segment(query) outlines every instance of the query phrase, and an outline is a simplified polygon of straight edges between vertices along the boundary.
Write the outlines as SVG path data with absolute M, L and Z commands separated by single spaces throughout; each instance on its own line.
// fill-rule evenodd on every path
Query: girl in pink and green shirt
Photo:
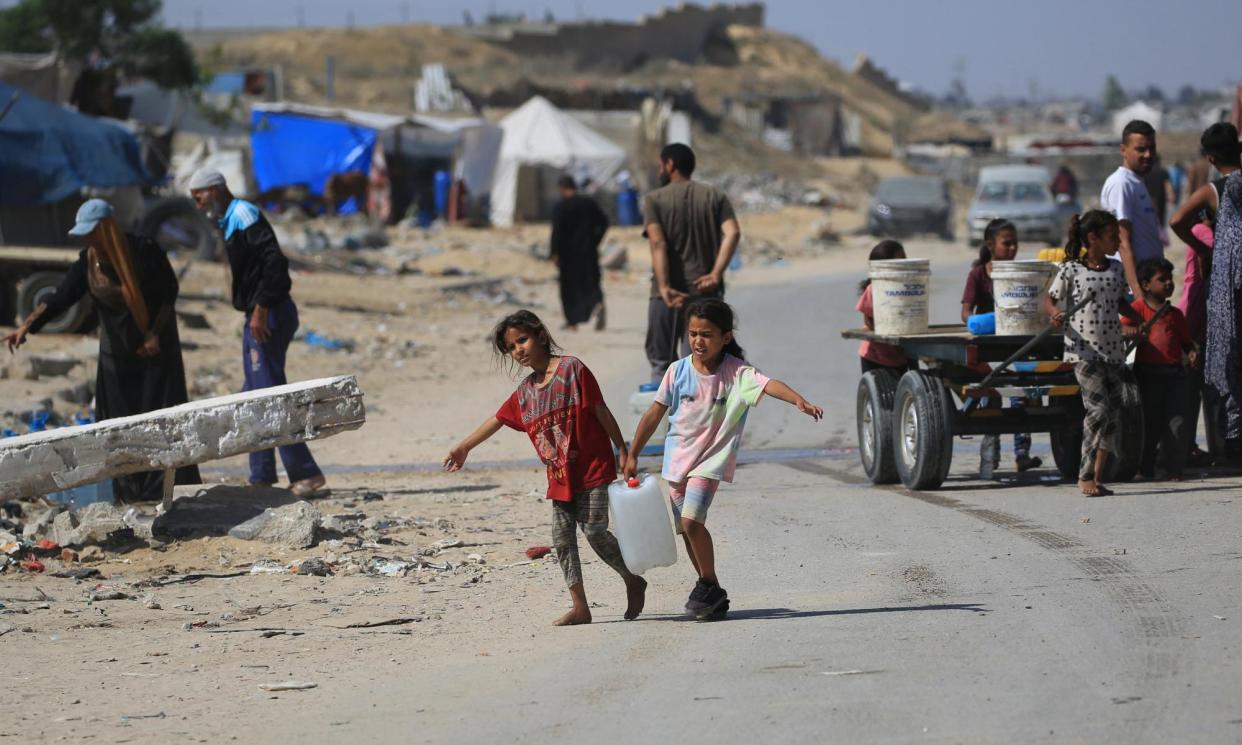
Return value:
M 637 475 L 637 457 L 663 417 L 669 415 L 669 430 L 665 443 L 662 476 L 669 484 L 673 510 L 690 559 L 700 577 L 685 608 L 700 621 L 724 616 L 729 601 L 716 576 L 713 543 L 704 521 L 720 481 L 732 482 L 743 430 L 749 410 L 767 394 L 791 404 L 818 421 L 824 413 L 783 382 L 765 376 L 744 360 L 743 351 L 734 337 L 734 313 L 726 303 L 713 297 L 694 300 L 686 310 L 690 355 L 674 363 L 666 371 L 655 400 L 638 425 L 623 470 L 628 479 Z

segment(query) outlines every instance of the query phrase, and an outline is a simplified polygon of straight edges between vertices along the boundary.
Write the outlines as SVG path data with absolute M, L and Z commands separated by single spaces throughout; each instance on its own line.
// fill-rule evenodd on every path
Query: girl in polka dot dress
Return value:
M 1121 263 L 1107 257 L 1119 251 L 1119 226 L 1116 216 L 1102 210 L 1092 210 L 1073 218 L 1069 232 L 1065 259 L 1045 301 L 1052 323 L 1063 328 L 1066 322 L 1064 310 L 1090 297 L 1090 301 L 1077 309 L 1065 328 L 1064 360 L 1073 363 L 1085 410 L 1081 461 L 1079 471 L 1079 488 L 1087 497 L 1106 496 L 1112 493 L 1101 482 L 1104 465 L 1115 438 L 1122 406 L 1122 379 L 1127 351 L 1125 337 L 1138 332 L 1136 327 L 1122 327 L 1118 314 L 1143 322 L 1127 301 L 1128 286 Z

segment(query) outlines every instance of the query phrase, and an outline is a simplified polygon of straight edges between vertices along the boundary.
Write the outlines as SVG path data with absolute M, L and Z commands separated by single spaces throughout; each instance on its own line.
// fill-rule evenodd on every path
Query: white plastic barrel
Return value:
M 655 476 L 648 474 L 643 476 L 637 487 L 632 488 L 624 481 L 613 482 L 608 489 L 613 531 L 617 538 L 625 564 L 633 574 L 642 574 L 654 567 L 672 566 L 676 561 L 677 554 L 668 505 Z
M 1043 297 L 1056 271 L 1056 265 L 1051 262 L 1036 260 L 993 261 L 991 273 L 996 316 L 996 335 L 1035 335 L 1049 324 L 1044 309 Z
M 652 383 L 640 385 L 638 391 L 632 395 L 629 401 L 630 426 L 628 432 L 635 432 L 639 422 L 655 400 L 659 385 Z M 658 456 L 663 454 L 665 440 L 668 429 L 668 417 L 664 416 L 661 420 L 652 436 L 639 454 L 643 456 Z
M 930 262 L 926 259 L 894 259 L 870 261 L 869 269 L 872 289 L 874 329 L 877 334 L 886 335 L 916 334 L 926 332 L 928 328 L 928 309 Z

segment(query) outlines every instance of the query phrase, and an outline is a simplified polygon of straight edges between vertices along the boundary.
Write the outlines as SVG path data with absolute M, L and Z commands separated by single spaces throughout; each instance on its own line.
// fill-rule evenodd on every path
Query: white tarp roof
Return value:
M 430 116 L 422 114 L 398 115 L 343 108 L 324 107 L 290 102 L 278 102 L 276 103 L 257 103 L 252 106 L 252 110 L 277 113 L 289 113 L 305 116 L 336 120 L 379 131 L 387 130 L 404 125 L 419 126 L 447 133 L 455 133 L 472 127 L 487 126 L 487 121 L 477 118 L 454 118 Z
M 596 184 L 611 179 L 625 164 L 626 154 L 623 148 L 558 109 L 544 98 L 535 96 L 500 122 L 504 134 L 491 192 L 491 221 L 496 226 L 512 226 L 517 199 L 518 173 L 522 165 L 544 165 L 589 175 Z

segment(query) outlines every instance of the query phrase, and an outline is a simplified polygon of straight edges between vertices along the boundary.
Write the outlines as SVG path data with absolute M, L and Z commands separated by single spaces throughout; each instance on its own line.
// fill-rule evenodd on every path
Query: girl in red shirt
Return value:
M 573 603 L 572 609 L 553 623 L 558 626 L 591 623 L 592 617 L 585 594 L 575 530 L 579 525 L 599 557 L 622 576 L 626 584 L 628 605 L 624 616 L 628 621 L 639 616 L 644 605 L 646 582 L 626 569 L 616 538 L 608 530 L 608 486 L 618 474 L 613 449 L 614 444 L 624 461 L 627 451 L 620 429 L 604 401 L 595 377 L 579 359 L 562 354 L 542 321 L 529 310 L 520 310 L 503 319 L 494 329 L 492 342 L 496 356 L 532 370 L 495 414 L 450 451 L 444 462 L 445 471 L 460 471 L 471 451 L 505 426 L 527 433 L 547 471 L 548 497 L 553 503 L 553 542 Z

